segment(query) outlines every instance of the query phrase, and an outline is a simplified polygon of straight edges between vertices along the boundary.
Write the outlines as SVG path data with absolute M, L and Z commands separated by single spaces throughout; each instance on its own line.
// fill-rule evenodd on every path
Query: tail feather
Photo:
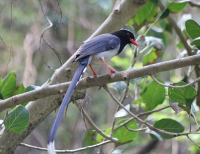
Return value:
M 48 139 L 48 143 L 47 146 L 49 154 L 56 154 L 54 146 L 54 142 L 56 134 L 57 131 L 63 115 L 66 107 L 69 104 L 71 96 L 81 76 L 88 63 L 89 57 L 90 56 L 88 56 L 79 60 L 79 64 L 77 69 L 72 80 L 70 85 L 59 109 L 58 113 L 56 117 L 53 125 Z

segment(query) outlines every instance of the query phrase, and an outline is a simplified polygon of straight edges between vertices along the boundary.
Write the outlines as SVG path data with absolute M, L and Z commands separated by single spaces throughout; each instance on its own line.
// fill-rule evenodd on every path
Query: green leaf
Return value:
M 26 108 L 22 106 L 19 106 L 16 108 L 10 113 L 9 114 L 4 123 L 5 127 L 5 128 L 4 132 L 11 131 L 18 133 L 23 131 L 26 127 L 28 123 L 29 119 L 29 112 Z
M 189 21 L 188 19 L 185 23 L 186 31 L 191 38 L 194 39 L 200 37 L 200 25 L 195 21 L 191 19 Z
M 166 9 L 161 15 L 159 19 L 164 19 L 170 14 L 170 10 L 168 9 Z
M 9 73 L 7 77 L 3 79 L 3 80 L 0 86 L 0 91 L 3 96 L 4 99 L 11 97 L 12 93 L 16 86 L 16 74 L 14 72 L 10 72 L 12 73 Z
M 119 144 L 120 143 L 128 142 L 133 140 L 137 137 L 138 133 L 138 132 L 129 131 L 125 126 L 122 126 L 113 133 L 113 137 L 118 139 L 119 140 Z M 133 120 L 126 125 L 129 129 L 138 129 L 138 128 L 137 124 L 135 120 Z M 118 122 L 116 126 L 117 126 L 126 121 L 128 120 L 126 119 L 124 120 L 120 120 L 122 121 Z
M 105 138 L 99 134 L 98 133 L 96 138 L 99 143 L 100 143 L 105 140 Z M 107 135 L 110 135 L 112 128 L 110 128 L 106 130 L 101 131 L 103 132 Z
M 127 69 L 130 65 L 130 60 L 127 58 L 126 57 L 124 58 L 118 57 L 120 56 L 116 56 L 111 59 L 112 65 L 114 65 L 122 67 L 123 69 Z
M 200 37 L 196 38 L 189 44 L 194 45 L 200 50 Z
M 151 21 L 152 21 L 152 17 L 154 17 L 155 16 L 157 12 L 157 8 L 158 0 L 149 0 L 138 12 L 134 18 L 134 21 L 138 24 L 136 25 L 141 26 L 144 22 Z
M 158 53 L 154 47 L 151 47 L 147 54 L 146 53 L 143 57 L 143 66 L 144 66 L 156 63 L 156 59 L 157 60 L 159 56 L 159 51 Z
M 158 121 L 154 124 L 154 127 L 168 132 L 177 133 L 182 133 L 184 131 L 184 127 L 178 122 L 172 119 L 166 118 L 167 119 L 162 119 Z M 161 133 L 160 134 L 163 139 L 170 139 L 174 137 L 175 136 L 168 135 Z
M 3 100 L 3 96 L 0 92 L 0 100 Z
M 115 82 L 113 83 L 113 87 L 120 95 L 124 93 L 126 89 L 126 83 L 123 81 L 118 81 L 120 82 Z
M 146 91 L 142 94 L 142 98 L 146 105 L 146 106 L 145 110 L 148 111 L 153 109 L 158 105 L 163 103 L 165 98 L 164 93 L 165 95 L 165 87 L 158 84 L 154 81 L 153 81 L 146 87 Z M 163 83 L 162 79 L 161 81 L 160 79 L 159 81 Z
M 26 92 L 38 89 L 39 88 L 41 88 L 39 86 L 32 85 L 28 86 L 25 90 L 25 92 Z
M 25 88 L 23 84 L 24 83 L 21 83 L 17 85 L 12 93 L 12 96 L 24 93 L 25 92 Z M 27 102 L 20 105 L 25 106 L 29 103 Z
M 17 85 L 12 93 L 12 96 L 24 93 L 25 88 L 23 84 L 24 83 L 21 83 Z
M 168 4 L 167 8 L 172 12 L 177 13 L 184 9 L 185 5 L 186 6 L 188 2 L 188 0 L 184 1 L 174 2 Z
M 99 143 L 103 142 L 105 138 L 99 134 L 98 133 L 96 139 L 98 142 Z M 109 135 L 111 131 L 111 128 L 107 129 L 109 130 L 102 130 L 103 133 L 107 135 Z
M 175 45 L 180 49 L 184 48 L 184 47 L 183 43 L 179 40 L 177 44 Z
M 84 138 L 82 144 L 83 147 L 93 145 L 97 142 L 94 140 L 94 137 L 96 133 L 96 131 L 94 130 L 88 129 L 87 133 L 86 133 Z
M 141 97 L 139 98 L 138 99 L 133 101 L 132 104 L 139 104 L 140 105 L 143 101 L 143 99 Z
M 185 105 L 186 103 L 186 99 L 190 99 L 194 98 L 194 95 L 195 97 L 197 93 L 195 89 L 193 88 L 195 87 L 189 86 L 188 87 L 179 89 L 175 88 L 168 88 L 168 95 L 170 99 L 171 100 L 175 102 L 180 102 L 178 103 L 183 102 Z M 176 86 L 181 86 L 186 85 L 186 83 L 182 81 L 177 83 L 173 84 Z

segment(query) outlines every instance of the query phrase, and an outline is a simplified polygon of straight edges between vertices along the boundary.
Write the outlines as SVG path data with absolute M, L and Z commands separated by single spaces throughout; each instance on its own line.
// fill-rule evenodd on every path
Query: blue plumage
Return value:
M 51 154 L 55 154 L 54 145 L 53 146 L 53 150 L 52 147 L 49 148 L 50 145 L 54 144 L 54 142 L 57 130 L 61 121 L 63 115 L 66 107 L 69 104 L 71 96 L 76 86 L 76 84 L 79 80 L 81 75 L 82 75 L 83 71 L 88 64 L 89 56 L 82 58 L 79 60 L 79 64 L 77 69 L 72 80 L 70 85 L 59 109 L 59 110 L 53 125 L 48 139 L 48 152 Z
M 104 34 L 100 35 L 90 40 L 82 45 L 77 54 L 77 56 L 74 61 L 78 61 L 81 58 L 86 56 L 95 54 L 101 52 L 110 50 L 115 48 L 120 44 L 120 40 L 117 36 L 110 34 Z

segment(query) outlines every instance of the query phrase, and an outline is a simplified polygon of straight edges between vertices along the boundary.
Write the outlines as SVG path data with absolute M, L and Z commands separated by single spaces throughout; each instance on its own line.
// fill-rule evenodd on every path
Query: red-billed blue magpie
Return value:
M 49 136 L 48 141 L 48 146 L 47 144 L 49 154 L 55 154 L 54 142 L 56 134 L 58 128 L 65 110 L 65 107 L 69 104 L 71 96 L 83 72 L 85 68 L 89 65 L 95 78 L 97 75 L 94 71 L 92 67 L 92 64 L 98 64 L 102 62 L 111 70 L 110 76 L 115 72 L 105 61 L 109 60 L 113 57 L 119 54 L 127 44 L 131 43 L 137 46 L 138 46 L 138 44 L 135 40 L 134 36 L 130 31 L 126 30 L 120 30 L 107 34 L 103 34 L 93 38 L 82 45 L 77 52 L 75 59 L 73 60 L 74 62 L 78 61 L 79 63 L 78 67 L 63 100 L 60 108 L 56 117 Z

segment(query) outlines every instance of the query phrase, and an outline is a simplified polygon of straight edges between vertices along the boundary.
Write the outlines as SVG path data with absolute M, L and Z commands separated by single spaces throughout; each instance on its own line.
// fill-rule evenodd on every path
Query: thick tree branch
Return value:
M 20 133 L 8 132 L 0 136 L 0 151 L 3 153 L 10 154 L 14 153 L 14 151 L 19 144 L 32 132 L 34 128 L 38 125 L 54 110 L 58 107 L 62 100 L 62 98 L 58 95 L 51 95 L 49 96 L 30 103 L 26 106 L 30 113 L 30 120 L 28 124 L 28 125 L 24 131 Z M 111 14 L 102 25 L 94 35 L 92 35 L 92 36 L 100 34 L 106 32 L 111 32 L 117 30 L 118 30 L 125 25 L 125 24 L 130 18 L 135 16 L 136 14 L 148 0 L 123 0 L 119 6 L 120 10 L 120 12 L 121 13 L 115 14 L 111 13 Z M 50 85 L 66 82 L 71 80 L 75 71 L 77 67 L 77 63 L 71 63 L 74 58 L 74 54 L 69 60 L 58 69 L 55 71 L 51 79 Z M 79 99 L 84 98 L 85 91 L 79 91 L 74 95 L 74 99 Z M 108 76 L 104 77 L 100 77 L 101 79 L 105 79 L 105 77 L 108 81 Z M 112 18 L 116 18 L 114 20 L 118 22 L 113 22 Z M 121 16 L 123 20 L 119 20 Z M 125 12 L 125 14 L 120 14 L 123 12 Z M 120 74 L 115 78 L 117 79 Z M 97 80 L 95 83 L 97 84 Z M 93 86 L 92 83 L 91 86 Z
M 200 64 L 200 55 L 196 55 L 188 57 L 167 61 L 150 65 L 142 67 L 142 68 L 133 69 L 120 72 L 113 74 L 110 79 L 107 75 L 101 75 L 95 78 L 91 78 L 89 77 L 81 79 L 78 84 L 76 88 L 76 90 L 81 90 L 92 87 L 97 86 L 101 86 L 104 84 L 120 81 L 128 80 L 140 77 L 157 73 L 161 72 L 175 69 L 193 65 L 198 64 Z M 69 86 L 70 82 L 66 82 L 68 83 L 63 83 L 52 85 L 39 89 L 22 94 L 14 96 L 10 98 L 3 100 L 0 101 L 0 111 L 2 111 L 11 107 L 27 102 L 54 95 L 59 98 L 61 92 L 62 93 L 65 92 Z M 78 92 L 74 92 L 76 93 L 72 96 L 72 100 L 76 99 L 77 94 L 81 94 Z

